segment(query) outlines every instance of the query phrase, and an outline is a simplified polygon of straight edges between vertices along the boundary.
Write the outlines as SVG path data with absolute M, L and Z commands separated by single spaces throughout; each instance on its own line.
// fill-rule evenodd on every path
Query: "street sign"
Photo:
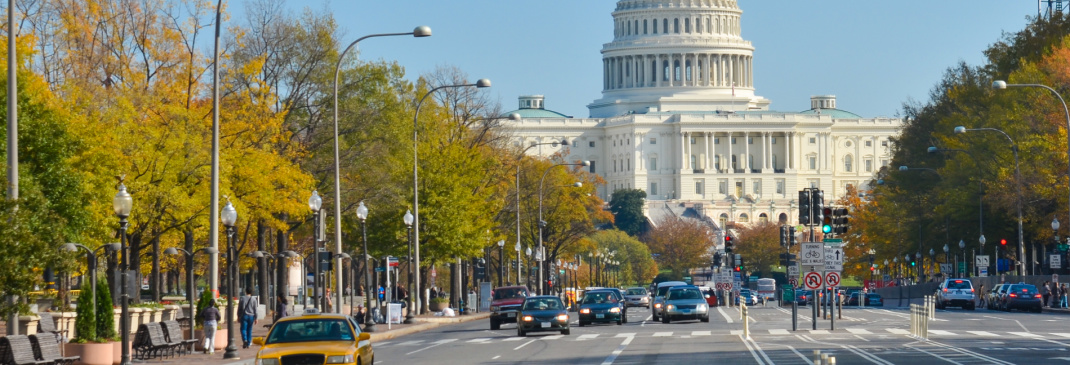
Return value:
M 386 268 L 384 267 L 375 267 L 375 271 L 378 272 L 385 272 L 386 270 Z
M 801 266 L 820 266 L 825 264 L 824 256 L 824 247 L 823 243 L 817 242 L 808 242 L 806 243 L 802 243 L 801 246 L 799 258 L 799 262 Z
M 1069 248 L 1070 250 L 1070 245 L 1066 244 L 1058 244 L 1057 246 L 1057 250 L 1061 252 L 1067 252 Z
M 975 259 L 975 265 L 978 266 L 982 266 L 986 267 L 990 265 L 989 256 L 987 255 L 977 255 Z
M 840 273 L 835 271 L 827 272 L 825 276 L 825 282 L 828 287 L 837 287 L 840 283 Z
M 389 256 L 387 258 L 388 266 L 392 267 L 396 267 L 399 265 L 397 257 Z
M 792 278 L 797 278 L 799 275 L 799 269 L 798 265 L 791 265 L 793 266 L 788 266 L 787 271 L 789 277 Z
M 988 268 L 986 267 L 979 267 L 978 270 L 978 276 L 981 277 L 987 277 L 988 275 Z
M 943 273 L 949 273 L 952 271 L 951 264 L 942 264 L 944 263 L 940 264 L 940 272 Z
M 820 273 L 816 272 L 808 272 L 804 277 L 804 284 L 807 289 L 814 290 L 820 289 L 822 287 L 823 279 Z
M 793 277 L 789 279 L 789 283 L 792 288 L 793 286 L 793 288 L 798 286 L 798 279 L 794 277 Z
M 1055 269 L 1061 268 L 1061 256 L 1058 254 L 1051 254 L 1049 258 L 1050 266 L 1050 268 Z
M 823 239 L 824 244 L 825 243 L 843 243 L 842 238 L 827 238 Z
M 842 247 L 836 246 L 827 246 L 824 250 L 824 267 L 825 271 L 842 271 L 844 258 Z

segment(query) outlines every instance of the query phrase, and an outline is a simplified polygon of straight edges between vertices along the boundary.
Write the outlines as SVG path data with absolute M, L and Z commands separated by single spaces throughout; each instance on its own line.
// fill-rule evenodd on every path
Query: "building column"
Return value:
M 749 136 L 750 132 L 744 132 L 744 140 L 743 142 L 745 146 L 745 155 L 744 157 L 745 173 L 750 174 L 752 167 L 750 163 L 751 159 L 750 145 L 749 141 L 750 137 Z
M 712 143 L 713 141 L 712 132 L 705 132 L 705 139 L 706 143 L 705 147 L 706 155 L 706 166 L 708 170 L 713 170 L 713 159 L 712 155 L 713 155 Z
M 771 150 L 769 142 L 770 142 L 769 136 L 769 132 L 762 132 L 763 138 L 763 159 L 762 157 L 763 164 L 763 168 L 762 166 L 763 171 L 770 169 L 770 152 Z
M 735 173 L 733 164 L 732 162 L 734 158 L 733 150 L 732 137 L 732 133 L 730 130 L 727 134 L 728 155 L 727 154 L 728 159 L 724 163 L 726 164 L 728 172 L 733 174 Z
M 680 165 L 680 169 L 681 171 L 685 169 L 687 165 L 686 157 L 687 135 L 684 131 L 680 133 L 681 137 L 681 152 L 683 156 L 684 154 L 684 161 Z

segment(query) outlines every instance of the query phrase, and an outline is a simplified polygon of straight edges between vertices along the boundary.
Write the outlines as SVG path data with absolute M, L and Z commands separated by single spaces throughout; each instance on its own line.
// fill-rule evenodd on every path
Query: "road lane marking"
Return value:
M 955 333 L 949 331 L 941 330 L 928 330 L 928 333 L 933 335 L 950 336 L 955 336 Z
M 741 336 L 743 332 L 742 330 L 731 330 L 730 333 L 730 335 L 735 336 Z
M 615 350 L 603 361 L 602 365 L 612 365 L 615 360 L 625 349 L 631 342 L 634 338 L 634 336 L 629 336 L 624 339 L 619 347 Z
M 423 342 L 422 340 L 416 340 L 412 341 L 407 341 L 395 344 L 397 345 L 395 346 L 403 346 L 414 345 L 419 344 Z
M 865 334 L 873 334 L 869 330 L 856 328 L 847 328 L 846 330 L 851 333 L 854 334 L 858 335 Z
M 514 347 L 514 351 L 522 348 L 531 343 L 536 341 L 537 340 L 533 339 L 515 348 Z
M 380 342 L 375 344 L 374 346 L 379 347 L 387 346 L 391 344 L 393 342 L 391 341 L 383 341 L 385 342 Z
M 636 333 L 619 333 L 614 337 L 619 338 L 628 337 L 632 337 L 636 336 Z
M 466 341 L 469 343 L 486 343 L 492 339 L 490 338 L 476 338 Z
M 419 352 L 444 344 L 456 341 L 458 339 L 445 339 L 434 342 L 432 345 L 407 353 L 406 355 L 411 355 L 415 353 Z
M 852 335 L 855 337 L 863 341 L 867 342 L 871 342 L 871 341 L 866 339 L 863 337 L 859 335 Z
M 508 337 L 502 340 L 503 341 L 508 342 L 515 341 L 519 341 L 525 339 L 525 337 Z
M 926 342 L 946 349 L 979 359 L 979 360 L 986 361 L 997 364 L 1005 365 L 1009 365 L 1014 364 L 1002 360 L 978 353 L 937 342 L 933 341 Z M 912 344 L 907 344 L 908 347 Z
M 501 357 L 501 355 L 500 355 L 493 357 L 492 360 L 495 360 Z
M 1031 338 L 1042 337 L 1042 336 L 1035 334 L 1027 332 L 1009 332 L 1010 334 L 1019 336 L 1024 337 Z
M 673 332 L 655 332 L 652 337 L 668 337 L 672 336 Z
M 1052 335 L 1068 338 L 1070 338 L 1070 333 L 1052 333 Z
M 893 334 L 900 335 L 909 335 L 910 331 L 908 330 L 896 328 L 886 328 L 885 330 Z
M 769 334 L 774 335 L 790 335 L 790 333 L 785 329 L 770 329 L 769 332 Z
M 713 332 L 709 331 L 693 331 L 691 335 L 692 336 L 711 336 Z
M 842 345 L 840 346 L 854 353 L 859 356 L 864 358 L 876 364 L 889 365 L 895 365 L 892 363 L 882 359 L 877 356 L 862 350 L 857 347 L 849 345 Z
M 733 321 L 731 317 L 724 311 L 722 307 L 716 307 L 718 308 L 718 312 L 724 317 L 728 324 L 729 323 L 733 323 Z
M 827 330 L 810 330 L 809 332 L 812 334 L 829 334 L 831 333 Z
M 1016 320 L 1015 321 L 1025 332 L 1029 332 L 1029 331 L 1020 321 Z
M 984 331 L 965 331 L 968 333 L 979 336 L 993 337 L 997 337 L 999 336 L 995 334 L 990 332 Z
M 538 339 L 545 340 L 555 340 L 559 339 L 563 337 L 563 335 L 550 335 L 552 336 L 547 336 L 541 337 Z
M 741 341 L 745 345 L 752 356 L 756 361 L 757 364 L 761 365 L 765 365 L 765 363 L 752 346 L 748 338 L 744 338 L 741 334 L 739 337 Z M 769 363 L 772 364 L 772 362 Z
M 598 334 L 585 334 L 578 337 L 577 340 L 583 340 L 594 339 L 598 337 L 600 335 Z

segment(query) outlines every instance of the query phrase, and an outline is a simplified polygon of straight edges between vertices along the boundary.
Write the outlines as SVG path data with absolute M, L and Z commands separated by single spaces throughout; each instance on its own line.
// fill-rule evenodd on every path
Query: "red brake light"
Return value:
M 949 290 L 946 288 L 944 288 L 943 291 L 946 292 Z
M 1042 298 L 1042 295 L 1038 294 L 1034 296 L 1037 298 Z
M 1013 293 L 1010 293 L 1009 296 L 1012 297 L 1017 297 L 1017 294 Z
M 962 280 L 956 280 L 955 283 L 962 283 Z
M 1022 289 L 1022 292 L 1026 292 L 1029 290 L 1027 289 Z

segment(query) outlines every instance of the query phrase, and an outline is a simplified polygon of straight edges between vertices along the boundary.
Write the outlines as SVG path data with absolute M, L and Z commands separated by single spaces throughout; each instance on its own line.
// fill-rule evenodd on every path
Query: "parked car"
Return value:
M 579 305 L 578 325 L 582 327 L 595 322 L 608 323 L 616 322 L 619 326 L 623 324 L 625 315 L 621 309 L 621 299 L 614 291 L 606 289 L 588 291 Z
M 959 307 L 969 310 L 975 310 L 975 293 L 971 281 L 967 279 L 955 278 L 950 278 L 944 280 L 937 289 L 936 294 L 936 309 L 945 309 L 949 306 Z
M 883 298 L 877 293 L 868 293 L 866 295 L 865 306 L 883 307 Z
M 736 305 L 739 305 L 742 299 L 746 305 L 753 305 L 757 304 L 758 300 L 757 295 L 752 292 L 748 289 L 741 289 L 740 294 L 736 297 L 735 302 Z
M 650 294 L 645 288 L 639 287 L 632 287 L 625 290 L 626 307 L 643 307 L 650 308 Z
M 542 296 L 527 297 L 522 304 L 518 316 L 518 322 L 517 330 L 518 336 L 526 336 L 527 332 L 548 331 L 557 331 L 564 335 L 570 335 L 569 316 L 565 306 L 561 299 L 555 296 L 546 295 Z
M 808 290 L 796 290 L 796 303 L 801 306 L 805 306 L 809 304 L 809 303 L 813 301 L 813 292 Z
M 490 318 L 490 330 L 499 330 L 502 323 L 516 323 L 518 313 L 522 304 L 529 295 L 528 287 L 524 286 L 509 286 L 496 288 L 493 292 L 490 309 L 491 313 Z
M 695 286 L 677 286 L 669 289 L 664 303 L 665 307 L 664 314 L 662 318 L 662 322 L 668 324 L 674 319 L 697 319 L 703 322 L 709 322 L 709 308 L 705 300 L 703 293 Z
M 1010 285 L 1002 299 L 1001 306 L 1002 310 L 1009 311 L 1014 309 L 1025 310 L 1029 310 L 1039 314 L 1042 310 L 1042 296 L 1034 285 L 1030 284 L 1019 283 Z
M 657 321 L 659 320 L 663 309 L 664 296 L 671 287 L 684 285 L 688 285 L 681 281 L 669 281 L 665 282 L 657 283 L 652 302 L 651 313 L 652 311 L 652 320 Z

